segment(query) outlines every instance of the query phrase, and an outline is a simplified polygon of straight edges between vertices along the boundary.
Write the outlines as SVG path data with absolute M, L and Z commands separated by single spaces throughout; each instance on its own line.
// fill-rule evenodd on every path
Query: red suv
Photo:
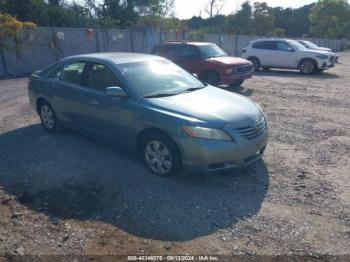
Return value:
M 202 80 L 214 86 L 221 85 L 241 85 L 246 79 L 251 78 L 254 70 L 253 64 L 249 61 L 244 59 L 229 56 L 219 47 L 215 44 L 211 43 L 197 42 L 164 42 L 154 47 L 151 54 L 162 56 L 171 60 L 188 71 L 197 75 Z

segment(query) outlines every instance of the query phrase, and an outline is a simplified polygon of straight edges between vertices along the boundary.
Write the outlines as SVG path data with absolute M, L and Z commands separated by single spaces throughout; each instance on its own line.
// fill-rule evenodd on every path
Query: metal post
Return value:
M 107 28 L 106 32 L 106 36 L 107 40 L 106 39 L 107 45 L 107 52 L 110 52 L 110 42 L 109 35 L 109 31 Z
M 235 56 L 238 56 L 238 36 L 236 33 L 234 36 L 234 40 L 235 52 Z
M 1 61 L 3 66 L 4 72 L 5 77 L 8 77 L 8 74 L 6 62 L 4 54 L 4 52 L 1 48 L 0 53 Z
M 96 28 L 95 30 L 96 30 L 95 36 L 96 42 L 96 46 L 97 52 L 100 52 L 99 37 L 99 29 Z
M 130 37 L 130 41 L 131 51 L 134 52 L 135 52 L 134 41 L 134 32 L 132 28 L 131 28 L 127 31 L 129 31 Z
M 52 43 L 55 54 L 55 61 L 57 62 L 59 60 L 58 53 L 58 49 L 56 45 L 58 43 L 58 39 L 56 42 L 56 31 L 54 27 L 52 29 Z

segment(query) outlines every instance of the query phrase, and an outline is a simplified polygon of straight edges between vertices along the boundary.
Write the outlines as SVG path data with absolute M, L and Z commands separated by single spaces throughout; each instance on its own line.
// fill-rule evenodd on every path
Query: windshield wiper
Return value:
M 204 88 L 205 86 L 201 87 L 190 88 L 186 89 L 180 92 L 174 93 L 161 93 L 145 96 L 143 97 L 148 98 L 158 98 L 162 97 L 173 96 L 186 93 L 198 90 Z
M 203 89 L 205 86 L 201 87 L 190 88 L 186 89 L 176 94 L 182 94 L 187 93 L 201 89 Z
M 146 98 L 157 98 L 171 96 L 177 95 L 177 93 L 158 93 L 156 94 L 144 96 Z

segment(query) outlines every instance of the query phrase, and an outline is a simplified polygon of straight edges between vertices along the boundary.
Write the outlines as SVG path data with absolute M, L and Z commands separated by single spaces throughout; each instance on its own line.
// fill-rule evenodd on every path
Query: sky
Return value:
M 204 11 L 206 4 L 211 0 L 175 0 L 175 15 L 182 19 L 187 19 L 193 16 L 198 16 L 201 14 L 203 18 L 208 16 Z M 316 2 L 316 0 L 252 0 L 249 2 L 265 2 L 272 7 L 281 6 L 285 8 L 290 7 L 296 8 L 311 3 Z M 236 10 L 245 0 L 218 0 L 220 1 L 225 3 L 225 4 L 221 12 L 223 14 L 229 14 Z

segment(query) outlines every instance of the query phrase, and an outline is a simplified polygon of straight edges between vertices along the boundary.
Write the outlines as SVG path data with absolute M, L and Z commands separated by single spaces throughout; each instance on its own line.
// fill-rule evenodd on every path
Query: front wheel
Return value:
M 206 72 L 203 77 L 203 81 L 213 86 L 218 86 L 220 81 L 220 79 L 217 73 L 212 71 L 208 71 L 210 72 Z
M 180 153 L 175 143 L 169 138 L 161 133 L 155 133 L 146 136 L 143 140 L 142 147 L 143 159 L 148 169 L 153 173 L 160 176 L 170 176 L 175 174 L 179 172 L 181 168 L 181 158 Z
M 308 75 L 313 73 L 317 70 L 317 66 L 315 62 L 316 61 L 314 61 L 310 59 L 305 59 L 305 60 L 301 62 L 300 67 L 300 72 L 303 74 Z
M 260 67 L 260 61 L 255 57 L 251 57 L 247 59 L 253 64 L 254 71 L 258 71 Z
M 229 86 L 233 87 L 240 87 L 244 82 L 245 81 L 240 81 L 235 83 L 234 83 Z
M 46 102 L 44 102 L 40 105 L 39 110 L 39 114 L 41 121 L 42 124 L 45 129 L 46 130 L 51 133 L 55 132 L 57 129 L 57 118 L 55 113 L 51 106 Z

